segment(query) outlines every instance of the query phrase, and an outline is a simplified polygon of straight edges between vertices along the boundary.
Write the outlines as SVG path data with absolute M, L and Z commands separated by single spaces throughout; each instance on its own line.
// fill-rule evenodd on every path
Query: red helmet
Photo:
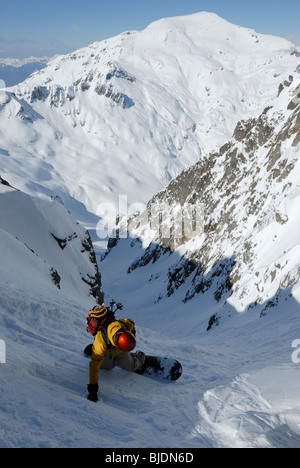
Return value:
M 128 352 L 132 351 L 136 346 L 136 341 L 135 337 L 131 332 L 127 331 L 122 331 L 122 330 L 118 332 L 117 332 L 115 336 L 114 337 L 114 341 L 115 345 L 123 351 Z

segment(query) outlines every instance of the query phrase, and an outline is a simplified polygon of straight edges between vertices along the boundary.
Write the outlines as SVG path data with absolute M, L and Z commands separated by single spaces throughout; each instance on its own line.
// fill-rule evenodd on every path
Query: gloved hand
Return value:
M 98 401 L 99 401 L 98 395 L 99 385 L 97 384 L 89 384 L 88 386 L 87 384 L 88 391 L 89 393 L 87 399 L 95 403 Z

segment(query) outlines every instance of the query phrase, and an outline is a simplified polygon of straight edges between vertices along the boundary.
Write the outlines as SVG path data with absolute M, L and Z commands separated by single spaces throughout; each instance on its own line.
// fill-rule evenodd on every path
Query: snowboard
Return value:
M 178 361 L 174 359 L 156 356 L 151 356 L 147 355 L 146 360 L 143 366 L 139 369 L 134 372 L 138 374 L 157 378 L 161 380 L 174 381 L 178 380 L 182 374 L 182 366 Z

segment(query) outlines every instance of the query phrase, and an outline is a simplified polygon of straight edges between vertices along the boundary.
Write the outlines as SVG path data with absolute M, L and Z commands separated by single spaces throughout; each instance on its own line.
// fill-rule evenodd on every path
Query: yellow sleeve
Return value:
M 89 367 L 89 383 L 92 384 L 98 384 L 99 380 L 99 374 L 100 368 L 102 364 L 104 359 L 104 355 L 100 357 L 99 357 L 93 353 L 91 357 L 91 359 Z

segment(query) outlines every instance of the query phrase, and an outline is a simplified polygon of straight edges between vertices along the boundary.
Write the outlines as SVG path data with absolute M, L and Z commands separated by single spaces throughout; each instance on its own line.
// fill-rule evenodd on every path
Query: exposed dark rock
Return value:
M 91 294 L 97 301 L 98 304 L 103 303 L 104 299 L 104 294 L 102 290 L 101 275 L 98 268 L 96 257 L 92 242 L 88 232 L 86 230 L 86 236 L 81 242 L 82 250 L 81 248 L 81 253 L 84 254 L 88 252 L 90 261 L 93 266 L 95 271 L 94 275 L 80 276 L 83 282 L 89 285 Z M 51 234 L 56 241 L 61 249 L 63 250 L 67 247 L 68 243 L 70 243 L 76 239 L 78 239 L 78 234 L 74 233 L 67 237 L 62 239 L 59 238 L 52 233 Z
M 43 100 L 44 101 L 48 98 L 49 94 L 49 90 L 47 87 L 43 86 L 37 86 L 39 87 L 35 87 L 31 94 L 31 102 L 33 102 L 37 100 L 39 101 Z
M 52 280 L 54 283 L 58 288 L 59 289 L 61 288 L 60 285 L 61 278 L 57 271 L 53 268 L 51 270 L 51 274 Z

